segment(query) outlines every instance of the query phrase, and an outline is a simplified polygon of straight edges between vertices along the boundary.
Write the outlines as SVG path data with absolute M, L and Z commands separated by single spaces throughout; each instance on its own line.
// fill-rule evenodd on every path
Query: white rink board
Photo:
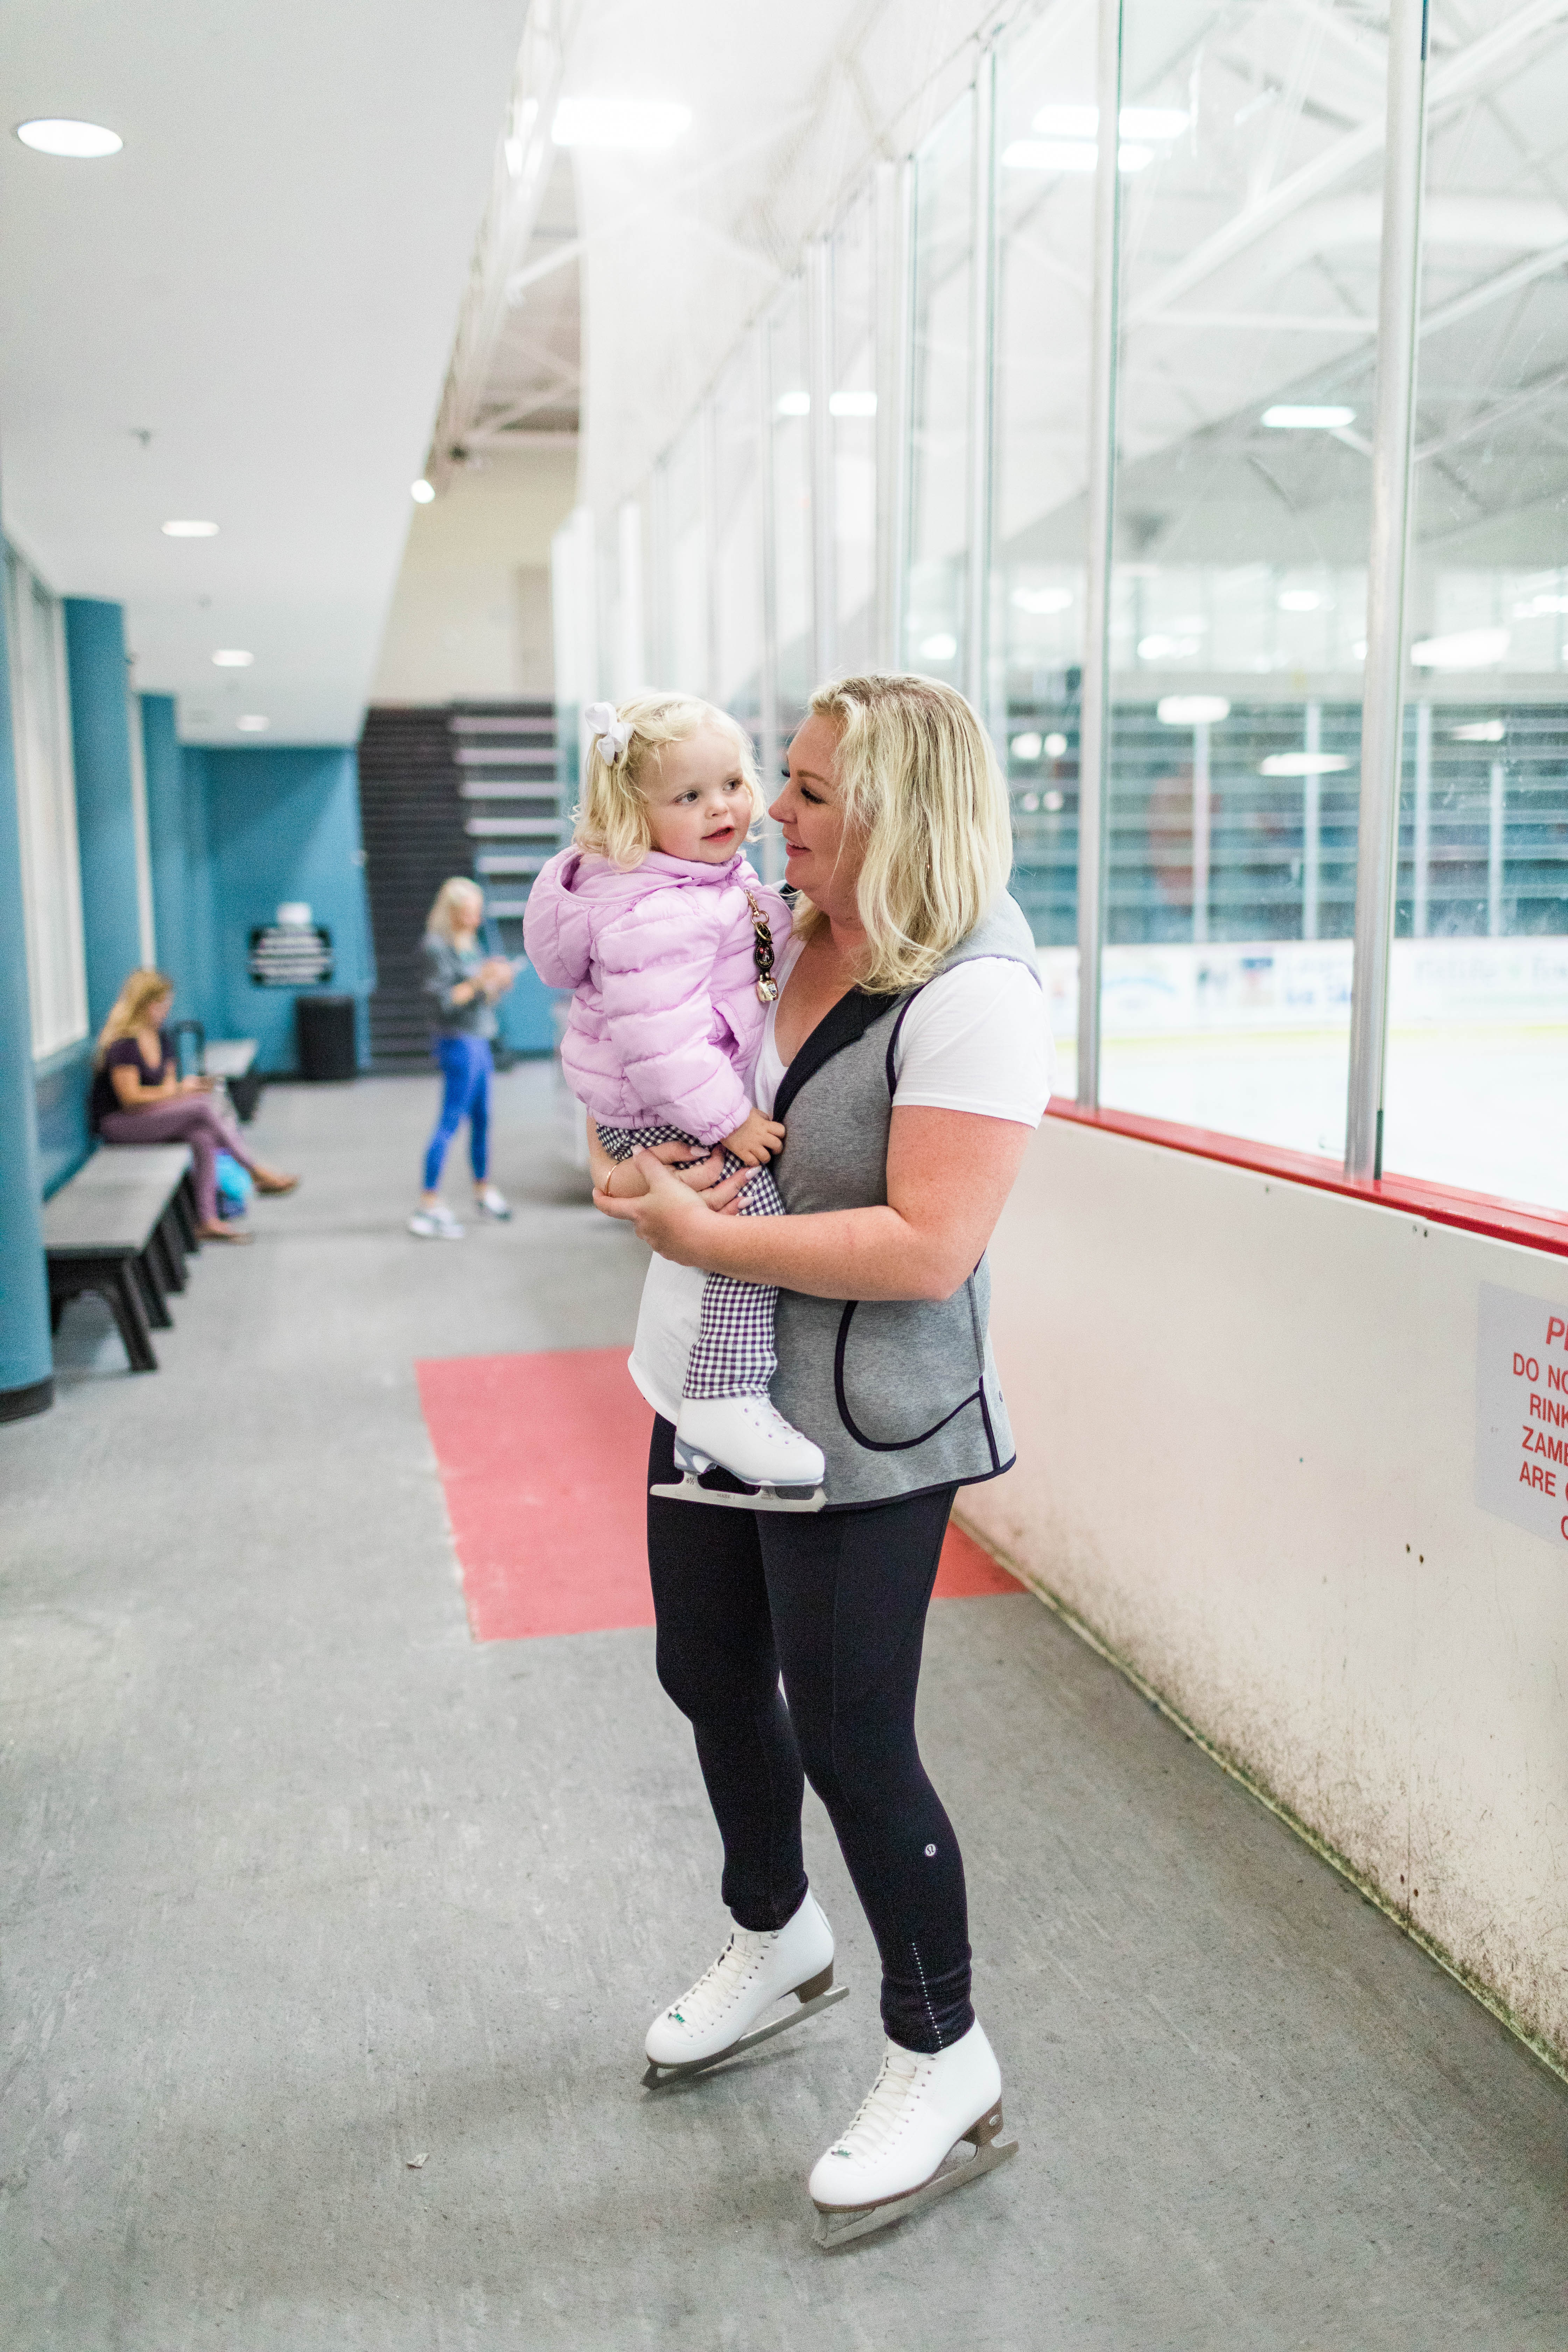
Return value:
M 994 1244 L 993 1331 L 1019 1456 L 1016 1470 L 960 1497 L 963 1517 L 1079 1613 L 1209 1736 L 1236 1756 L 1532 2025 L 1568 2053 L 1568 1861 L 1560 1829 L 1568 1652 L 1568 1544 L 1477 1501 L 1478 1337 L 1484 1286 L 1515 1296 L 1526 1316 L 1568 1318 L 1568 1261 L 1064 1120 L 1047 1119 Z M 1521 1431 L 1508 1398 L 1516 1481 Z

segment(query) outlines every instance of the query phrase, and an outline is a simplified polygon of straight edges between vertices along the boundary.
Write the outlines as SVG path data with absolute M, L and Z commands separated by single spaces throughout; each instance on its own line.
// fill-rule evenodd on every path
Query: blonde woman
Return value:
M 833 1980 L 834 1936 L 805 1883 L 800 1829 L 803 1766 L 826 1807 L 881 1954 L 884 2060 L 868 2100 L 809 2176 L 827 2240 L 899 2217 L 969 2138 L 973 2178 L 1000 2154 L 1001 2073 L 972 2006 L 964 1870 L 952 1825 L 920 1759 L 913 1724 L 924 1620 L 955 1490 L 1008 1468 L 1013 1445 L 986 1335 L 989 1238 L 1049 1095 L 1051 1048 L 1028 926 L 1004 887 L 1011 859 L 1007 797 L 987 737 L 961 696 L 926 678 L 859 677 L 821 688 L 790 749 L 787 786 L 774 803 L 799 908 L 752 1083 L 756 1107 L 788 1128 L 776 1177 L 788 1215 L 748 1220 L 731 1214 L 743 1178 L 673 1172 L 656 1151 L 637 1154 L 642 1197 L 611 1197 L 608 1157 L 595 1157 L 597 1206 L 632 1223 L 654 1249 L 631 1368 L 657 1408 L 649 1484 L 669 1478 L 681 1349 L 689 1346 L 705 1273 L 778 1286 L 776 1404 L 826 1455 L 826 1507 L 815 1516 L 704 1508 L 651 1495 L 647 1520 L 661 1683 L 689 1720 L 725 1851 L 721 1894 L 735 1924 L 718 1961 L 648 2032 L 651 2069 L 703 2067 L 737 2045 L 780 2000 L 821 2000 Z
M 179 1077 L 176 1055 L 165 1030 L 174 996 L 174 983 L 160 971 L 145 968 L 131 972 L 100 1033 L 95 1050 L 89 1114 L 93 1130 L 109 1145 L 185 1142 L 192 1150 L 200 1236 L 226 1243 L 247 1242 L 252 1235 L 217 1215 L 216 1160 L 222 1150 L 250 1171 L 258 1192 L 281 1194 L 295 1189 L 300 1178 L 271 1170 L 249 1154 L 233 1117 L 226 1117 L 213 1097 L 212 1081 L 203 1076 Z
M 443 1098 L 436 1128 L 426 1154 L 420 1203 L 408 1221 L 409 1231 L 418 1238 L 460 1240 L 465 1229 L 444 1202 L 439 1188 L 446 1151 L 464 1118 L 468 1118 L 475 1205 L 479 1213 L 503 1221 L 510 1217 L 510 1207 L 489 1178 L 489 1117 L 493 1065 L 490 1041 L 496 1033 L 495 1002 L 512 986 L 515 974 L 509 959 L 482 957 L 476 942 L 484 910 L 483 892 L 474 881 L 458 876 L 443 882 L 431 908 L 422 943 L 425 992 L 432 1005 L 435 1025 L 432 1049 L 444 1076 Z

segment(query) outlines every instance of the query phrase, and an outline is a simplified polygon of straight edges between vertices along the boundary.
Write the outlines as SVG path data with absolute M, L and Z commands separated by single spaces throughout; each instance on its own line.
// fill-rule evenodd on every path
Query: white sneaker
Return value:
M 825 1458 L 820 1449 L 794 1427 L 767 1399 L 750 1395 L 720 1399 L 683 1399 L 678 1411 L 677 1437 L 696 1454 L 705 1456 L 750 1486 L 816 1486 L 825 1475 Z
M 783 1929 L 753 1932 L 736 1925 L 722 1953 L 700 1979 L 649 2027 L 645 2046 L 648 2060 L 658 2066 L 682 2066 L 715 2058 L 737 2042 L 774 2003 L 795 1993 L 811 1999 L 831 1985 L 834 1953 L 833 1931 L 811 1893 Z
M 934 2055 L 914 2053 L 889 2042 L 878 2080 L 847 2131 L 820 2158 L 810 2175 L 809 2193 L 821 2212 L 875 2206 L 916 2191 L 932 2179 L 955 2146 L 973 2132 L 979 2140 L 993 2140 L 1001 2125 L 999 2065 L 982 2029 L 976 2022 L 958 2042 Z
M 511 1207 L 505 1198 L 494 1185 L 488 1185 L 475 1195 L 475 1206 L 480 1213 L 500 1222 L 509 1221 L 512 1214 Z
M 416 1237 L 457 1241 L 464 1238 L 464 1228 L 444 1202 L 439 1202 L 433 1208 L 417 1210 L 407 1221 L 407 1230 Z

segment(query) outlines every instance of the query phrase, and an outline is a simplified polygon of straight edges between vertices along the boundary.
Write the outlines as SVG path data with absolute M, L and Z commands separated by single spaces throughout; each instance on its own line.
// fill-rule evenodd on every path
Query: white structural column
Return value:
M 1209 935 L 1212 850 L 1211 732 L 1208 721 L 1199 721 L 1194 727 L 1193 755 L 1192 851 L 1193 877 L 1193 938 L 1194 944 L 1206 944 Z
M 717 701 L 721 696 L 717 581 L 718 577 L 717 457 L 717 429 L 716 403 L 710 391 L 698 411 L 700 515 L 702 551 L 702 592 L 704 614 L 703 657 L 706 680 L 700 691 L 710 700 Z
M 774 438 L 774 392 L 771 323 L 765 315 L 757 332 L 759 548 L 762 570 L 762 638 L 759 687 L 759 756 L 765 803 L 776 798 L 782 764 L 777 692 L 778 648 Z M 773 883 L 782 878 L 783 866 L 777 827 L 766 824 L 761 845 L 763 878 Z
M 1368 580 L 1368 638 L 1364 687 L 1345 1173 L 1362 1181 L 1381 1174 L 1389 961 L 1396 873 L 1405 673 L 1405 593 L 1411 506 L 1421 221 L 1425 157 L 1426 45 L 1426 0 L 1392 0 L 1389 26 L 1386 138 Z
M 971 211 L 973 237 L 969 352 L 967 534 L 968 552 L 964 645 L 965 687 L 969 701 L 999 739 L 1005 729 L 1005 711 L 996 709 L 990 675 L 991 562 L 994 467 L 994 373 L 996 267 L 995 202 L 996 173 L 995 134 L 997 57 L 994 46 L 982 52 L 976 77 L 973 121 L 973 189 Z
M 1321 931 L 1321 772 L 1314 764 L 1321 756 L 1321 705 L 1310 699 L 1305 707 L 1304 746 L 1309 764 L 1303 778 L 1302 933 L 1303 940 L 1317 940 Z
M 1424 701 L 1416 706 L 1415 719 L 1412 909 L 1412 936 L 1420 939 L 1427 937 L 1429 929 L 1429 901 L 1432 737 L 1432 704 Z
M 1505 875 L 1505 769 L 1502 761 L 1490 763 L 1489 803 L 1488 919 L 1488 936 L 1494 939 L 1504 935 L 1503 903 Z
M 878 400 L 876 444 L 877 660 L 885 670 L 899 671 L 905 667 L 905 579 L 909 541 L 914 248 L 913 216 L 915 169 L 912 158 L 878 165 L 875 184 L 876 384 Z
M 806 259 L 807 367 L 810 404 L 809 432 L 813 602 L 813 685 L 820 684 L 834 673 L 837 655 L 836 518 L 834 441 L 831 399 L 833 384 L 833 280 L 831 243 L 820 238 L 808 247 Z
M 1109 761 L 1109 645 L 1113 509 L 1120 249 L 1119 125 L 1121 113 L 1122 0 L 1098 0 L 1097 76 L 1099 137 L 1095 183 L 1090 335 L 1084 658 L 1081 680 L 1079 802 L 1078 918 L 1079 951 L 1077 1097 L 1080 1108 L 1096 1108 L 1100 1098 L 1100 974 L 1105 883 Z

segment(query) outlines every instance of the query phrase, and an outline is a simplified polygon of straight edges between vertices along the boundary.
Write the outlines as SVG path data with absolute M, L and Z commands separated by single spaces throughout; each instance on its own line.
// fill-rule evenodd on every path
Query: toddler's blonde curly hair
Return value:
M 612 765 L 600 753 L 597 738 L 589 745 L 581 802 L 574 814 L 574 842 L 601 855 L 622 870 L 633 870 L 647 854 L 653 844 L 643 781 L 667 747 L 711 728 L 734 738 L 738 764 L 751 793 L 752 827 L 763 814 L 764 800 L 749 735 L 729 713 L 700 698 L 674 692 L 643 692 L 616 705 L 616 719 L 635 730 L 626 752 Z

